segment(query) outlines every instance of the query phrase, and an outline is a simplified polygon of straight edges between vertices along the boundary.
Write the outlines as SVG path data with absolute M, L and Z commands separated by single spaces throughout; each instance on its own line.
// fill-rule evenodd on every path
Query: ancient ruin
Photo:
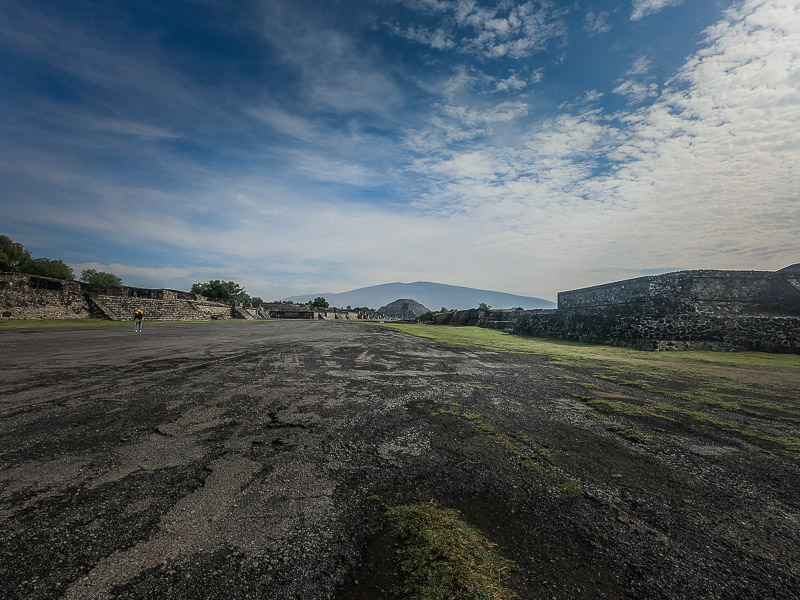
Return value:
M 420 321 L 438 324 L 478 325 L 518 334 L 613 344 L 649 350 L 686 350 L 690 349 L 741 350 L 800 353 L 800 272 L 789 268 L 776 272 L 752 271 L 692 270 L 638 278 L 559 293 L 557 310 L 472 310 L 426 315 Z
M 265 303 L 258 306 L 214 301 L 197 294 L 169 289 L 154 289 L 125 286 L 103 286 L 15 273 L 0 273 L 0 319 L 50 319 L 97 318 L 119 321 L 132 321 L 134 311 L 142 307 L 147 321 L 161 321 L 174 320 L 183 321 L 239 318 L 251 320 L 256 319 L 284 318 L 330 320 L 337 319 L 352 320 L 365 317 L 354 311 L 319 308 L 288 303 Z
M 415 319 L 431 311 L 420 303 L 412 299 L 398 299 L 379 308 L 378 312 L 385 315 L 390 318 L 402 320 L 406 320 Z

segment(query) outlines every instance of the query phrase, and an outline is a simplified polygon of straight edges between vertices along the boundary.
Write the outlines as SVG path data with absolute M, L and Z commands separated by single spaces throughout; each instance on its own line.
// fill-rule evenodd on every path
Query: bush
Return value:
M 89 269 L 83 269 L 80 280 L 87 283 L 110 286 L 122 286 L 123 282 L 121 278 L 111 273 Z

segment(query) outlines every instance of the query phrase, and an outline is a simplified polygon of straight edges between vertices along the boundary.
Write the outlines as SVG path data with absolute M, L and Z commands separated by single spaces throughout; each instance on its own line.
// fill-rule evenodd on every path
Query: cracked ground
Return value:
M 587 415 L 587 406 L 575 397 L 569 382 L 592 374 L 547 363 L 542 358 L 449 346 L 360 323 L 276 321 L 147 326 L 141 335 L 124 328 L 7 331 L 0 334 L 0 581 L 3 599 L 193 598 L 341 599 L 393 598 L 395 544 L 383 513 L 386 506 L 429 501 L 457 510 L 517 565 L 508 582 L 520 598 L 800 598 L 800 471 L 797 460 L 770 452 L 723 432 L 674 426 L 645 445 L 619 434 L 632 426 L 624 415 Z M 592 380 L 609 399 L 622 393 L 614 382 Z M 654 433 L 641 419 L 634 425 Z

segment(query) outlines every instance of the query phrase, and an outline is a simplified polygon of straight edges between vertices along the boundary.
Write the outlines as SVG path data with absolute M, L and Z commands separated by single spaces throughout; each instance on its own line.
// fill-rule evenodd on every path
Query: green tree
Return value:
M 80 280 L 90 284 L 96 284 L 110 286 L 122 286 L 123 282 L 121 278 L 111 273 L 89 269 L 84 269 L 81 274 Z
M 0 272 L 23 272 L 23 267 L 32 260 L 31 254 L 20 244 L 12 241 L 8 236 L 0 235 Z
M 478 309 L 481 311 L 487 311 L 491 309 L 491 305 L 489 305 L 485 303 L 481 302 L 483 303 L 480 303 Z
M 72 268 L 62 261 L 45 258 L 33 258 L 30 253 L 21 244 L 13 242 L 8 236 L 0 235 L 0 271 L 21 273 L 68 280 L 74 279 L 74 274 Z
M 327 300 L 323 297 L 317 297 L 312 301 L 310 302 L 310 306 L 318 308 L 328 308 L 329 304 Z
M 252 299 L 238 283 L 232 281 L 212 280 L 206 283 L 194 283 L 190 292 L 202 295 L 210 299 L 225 301 L 231 301 L 241 303 L 250 303 Z
M 32 258 L 23 268 L 23 272 L 34 275 L 66 280 L 74 280 L 74 273 L 71 267 L 62 261 L 44 258 Z
M 259 306 L 264 303 L 263 302 L 262 298 L 256 296 L 251 298 L 250 303 L 254 306 Z

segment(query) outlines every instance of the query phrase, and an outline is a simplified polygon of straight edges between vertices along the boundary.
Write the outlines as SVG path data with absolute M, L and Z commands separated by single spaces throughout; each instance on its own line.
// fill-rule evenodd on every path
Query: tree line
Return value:
M 14 242 L 7 235 L 0 235 L 0 272 L 8 272 L 26 274 L 65 280 L 74 280 L 75 276 L 72 268 L 61 260 L 55 260 L 47 258 L 35 258 L 19 243 Z M 258 296 L 250 296 L 242 286 L 236 282 L 216 279 L 204 283 L 200 282 L 193 284 L 190 291 L 212 300 L 232 302 L 259 306 L 265 302 Z M 110 286 L 123 286 L 123 280 L 115 274 L 93 269 L 84 269 L 81 273 L 80 281 L 91 284 Z M 321 296 L 305 303 L 313 308 L 330 308 L 329 302 Z M 375 311 L 367 307 L 355 307 L 347 306 L 346 309 L 362 313 L 374 313 Z
M 45 258 L 34 258 L 30 252 L 24 248 L 22 244 L 14 242 L 11 238 L 5 235 L 0 235 L 0 272 L 8 272 L 26 274 L 65 280 L 75 280 L 73 269 L 61 260 Z M 123 286 L 122 279 L 114 274 L 92 269 L 83 269 L 80 280 L 87 283 L 111 286 Z

